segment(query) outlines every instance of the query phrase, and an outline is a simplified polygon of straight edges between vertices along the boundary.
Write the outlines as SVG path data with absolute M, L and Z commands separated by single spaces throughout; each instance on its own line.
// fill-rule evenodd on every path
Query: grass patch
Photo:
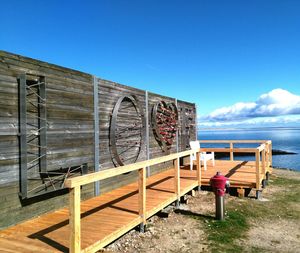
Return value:
M 212 252 L 234 252 L 236 253 L 243 252 L 243 247 L 234 243 L 238 239 L 246 237 L 246 233 L 249 228 L 249 224 L 246 217 L 243 212 L 241 212 L 237 209 L 230 206 L 228 209 L 225 220 L 221 221 L 216 220 L 212 218 L 210 219 L 206 216 L 190 215 L 190 217 L 196 219 L 205 224 L 205 229 L 208 236 L 209 244 Z
M 209 234 L 208 239 L 217 243 L 232 243 L 236 238 L 240 238 L 244 231 L 248 229 L 249 226 L 246 220 L 245 216 L 238 211 L 229 211 L 224 221 L 220 221 L 214 220 L 210 221 L 208 225 L 210 231 Z
M 269 194 L 266 190 L 263 194 L 263 197 L 268 199 L 268 201 L 259 201 L 252 198 L 246 198 L 242 199 L 236 198 L 231 198 L 226 204 L 227 213 L 225 221 L 217 221 L 213 219 L 208 219 L 204 216 L 192 216 L 199 220 L 202 224 L 201 228 L 205 228 L 208 239 L 211 252 L 253 252 L 253 253 L 266 251 L 261 248 L 248 246 L 246 251 L 243 241 L 241 239 L 247 240 L 247 233 L 253 224 L 259 224 L 266 221 L 271 222 L 276 222 L 279 218 L 283 219 L 300 220 L 300 215 L 299 208 L 295 208 L 295 205 L 299 205 L 300 201 L 300 180 L 286 178 L 282 176 L 278 177 L 272 176 L 268 187 L 274 187 Z
M 300 180 L 296 179 L 287 178 L 281 177 L 277 177 L 271 176 L 271 184 L 275 186 L 293 186 L 293 187 L 295 186 L 299 188 L 299 186 Z
M 215 252 L 221 252 L 234 250 L 234 252 L 241 252 L 242 248 L 238 245 L 235 245 L 234 242 L 237 239 L 245 237 L 245 233 L 250 228 L 245 216 L 241 212 L 233 210 L 229 210 L 224 221 L 211 220 L 208 224 L 207 228 L 208 236 L 208 240 L 211 242 L 210 245 L 214 253 Z

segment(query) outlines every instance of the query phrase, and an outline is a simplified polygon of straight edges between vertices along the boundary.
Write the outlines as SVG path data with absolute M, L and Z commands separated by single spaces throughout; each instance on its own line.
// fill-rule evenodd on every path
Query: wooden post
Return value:
M 257 148 L 255 155 L 256 163 L 256 190 L 259 191 L 260 189 L 260 152 Z
M 81 227 L 80 214 L 80 186 L 76 186 L 76 187 L 70 189 L 69 196 L 69 217 L 70 237 L 70 253 L 77 253 L 81 252 L 81 230 L 80 225 Z
M 196 160 L 197 176 L 198 186 L 198 190 L 201 190 L 201 180 L 202 176 L 201 167 L 200 156 L 200 152 L 197 152 L 196 155 Z
M 175 172 L 175 178 L 174 176 L 175 182 L 175 195 L 176 193 L 178 204 L 180 200 L 180 169 L 179 158 L 177 158 L 174 160 Z
M 139 214 L 140 216 L 142 221 L 141 226 L 142 229 L 141 230 L 144 230 L 144 226 L 146 225 L 146 169 L 145 167 L 140 169 L 139 170 L 139 178 L 138 182 L 139 194 L 138 198 L 139 204 Z M 143 232 L 145 231 L 141 231 Z
M 266 152 L 265 147 L 262 151 L 262 172 L 264 176 L 265 179 L 266 171 Z
M 245 189 L 243 188 L 237 188 L 238 197 L 241 198 L 245 197 Z
M 269 157 L 270 167 L 272 167 L 272 141 L 270 141 L 269 148 Z
M 269 161 L 269 143 L 268 140 L 265 144 L 265 153 L 266 167 L 268 171 L 270 166 Z
M 233 161 L 234 160 L 233 151 L 233 144 L 234 143 L 230 142 L 230 161 Z

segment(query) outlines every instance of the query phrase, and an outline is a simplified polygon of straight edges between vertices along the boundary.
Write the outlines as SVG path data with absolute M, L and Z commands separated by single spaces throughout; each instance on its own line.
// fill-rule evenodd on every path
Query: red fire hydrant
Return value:
M 210 183 L 212 187 L 215 194 L 216 218 L 218 220 L 223 220 L 225 215 L 225 208 L 224 197 L 226 190 L 226 188 L 230 186 L 228 178 L 227 178 L 219 173 L 221 172 L 216 172 L 218 173 L 210 179 Z

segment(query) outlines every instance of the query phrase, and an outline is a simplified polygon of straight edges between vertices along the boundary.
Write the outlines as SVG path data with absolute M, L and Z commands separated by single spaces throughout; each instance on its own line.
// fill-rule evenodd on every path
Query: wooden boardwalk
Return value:
M 81 202 L 81 244 L 83 249 L 87 248 L 99 240 L 104 242 L 103 247 L 131 229 L 140 224 L 140 220 L 138 208 L 138 183 L 132 183 L 97 197 Z M 68 207 L 39 217 L 25 222 L 2 231 L 0 231 L 0 252 L 69 252 L 69 212 Z M 153 176 L 147 179 L 146 202 L 146 217 L 150 217 L 162 209 L 176 200 L 174 181 L 174 168 Z M 202 181 L 203 185 L 208 185 L 210 177 L 214 175 L 216 171 L 220 171 L 230 179 L 231 186 L 236 187 L 255 187 L 256 178 L 255 173 L 255 162 L 227 161 L 216 161 L 216 165 L 213 168 L 208 162 L 208 170 L 202 172 Z M 196 170 L 191 171 L 188 166 L 180 168 L 180 195 L 184 195 L 199 185 L 196 176 Z

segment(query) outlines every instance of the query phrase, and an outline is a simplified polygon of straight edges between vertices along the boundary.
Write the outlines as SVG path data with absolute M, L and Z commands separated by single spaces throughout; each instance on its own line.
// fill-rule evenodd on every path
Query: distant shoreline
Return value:
M 272 150 L 272 154 L 273 156 L 282 155 L 296 155 L 299 153 L 286 151 L 282 150 L 274 149 Z M 217 159 L 227 157 L 229 156 L 229 153 L 227 152 L 217 152 L 219 153 L 215 153 L 216 160 Z M 255 154 L 253 152 L 251 153 L 244 153 L 234 152 L 235 156 L 243 157 L 246 156 L 253 156 L 254 158 Z
M 198 134 L 202 132 L 200 131 L 251 131 L 268 130 L 300 130 L 300 127 L 296 126 L 298 127 L 243 127 L 245 128 L 241 127 L 237 128 L 232 127 L 224 128 L 202 128 L 198 126 Z

